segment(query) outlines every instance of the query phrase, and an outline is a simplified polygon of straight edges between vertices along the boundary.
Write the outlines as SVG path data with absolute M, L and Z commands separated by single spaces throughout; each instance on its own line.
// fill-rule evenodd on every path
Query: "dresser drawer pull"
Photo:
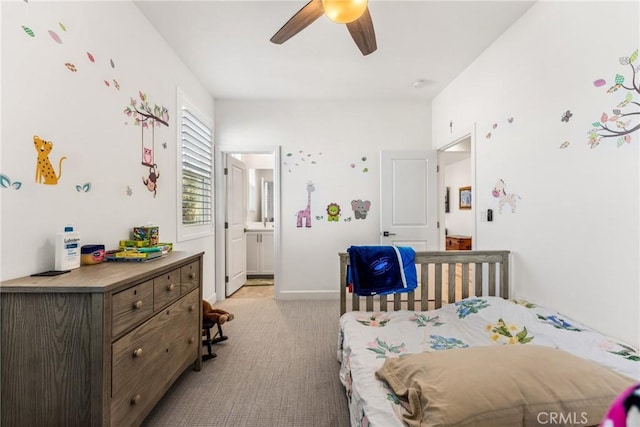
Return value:
M 195 311 L 196 307 L 195 303 L 194 305 L 193 303 L 191 306 L 190 304 L 189 311 L 191 312 Z
M 195 341 L 196 340 L 192 337 L 191 336 L 188 340 L 189 345 L 190 344 L 193 344 Z
M 166 289 L 168 290 L 166 291 L 170 291 L 169 292 L 174 290 L 175 286 L 174 284 L 169 284 Z
M 133 351 L 133 357 L 139 357 L 141 356 L 143 352 L 142 348 L 138 348 Z
M 135 405 L 140 401 L 141 397 L 139 394 L 134 395 L 131 400 L 131 405 Z
M 139 301 L 134 302 L 132 306 L 133 306 L 133 309 L 138 309 L 142 307 L 143 305 L 143 301 L 141 300 L 137 300 Z
M 190 280 L 193 280 L 195 277 L 195 273 L 189 273 L 189 275 L 188 276 Z

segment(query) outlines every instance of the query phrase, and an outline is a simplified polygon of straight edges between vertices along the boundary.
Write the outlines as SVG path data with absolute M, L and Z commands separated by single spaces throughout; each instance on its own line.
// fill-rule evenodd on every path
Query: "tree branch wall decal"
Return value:
M 142 164 L 146 166 L 154 166 L 154 161 L 153 155 L 154 153 L 154 143 L 155 135 L 154 128 L 162 125 L 169 126 L 169 115 L 168 110 L 165 106 L 154 105 L 152 109 L 150 105 L 147 96 L 144 92 L 139 91 L 139 96 L 140 102 L 138 105 L 138 99 L 130 98 L 130 103 L 123 111 L 126 115 L 133 118 L 135 126 L 140 126 L 142 131 Z M 144 130 L 151 127 L 152 135 L 151 148 L 145 147 L 144 140 Z
M 616 74 L 615 79 L 615 84 L 608 89 L 606 93 L 614 93 L 621 89 L 627 91 L 625 98 L 612 109 L 610 114 L 603 112 L 599 120 L 592 122 L 593 127 L 588 133 L 588 143 L 591 149 L 597 147 L 603 138 L 617 138 L 617 147 L 622 146 L 625 142 L 630 144 L 631 138 L 631 134 L 636 131 L 640 130 L 640 105 L 639 98 L 634 100 L 634 96 L 640 95 L 640 64 L 638 64 L 638 50 L 636 49 L 630 56 L 619 58 L 620 64 L 629 66 L 631 70 L 631 78 L 629 82 L 625 83 L 625 77 L 620 74 Z

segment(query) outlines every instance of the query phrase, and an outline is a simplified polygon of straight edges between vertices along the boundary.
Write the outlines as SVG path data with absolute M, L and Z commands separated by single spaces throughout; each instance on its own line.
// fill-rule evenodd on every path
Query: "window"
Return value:
M 179 208 L 178 240 L 186 240 L 211 234 L 213 229 L 213 149 L 211 128 L 202 121 L 194 107 L 190 105 L 186 100 L 179 97 L 181 109 L 180 135 L 179 137 L 181 153 L 179 160 L 179 198 L 181 202 Z

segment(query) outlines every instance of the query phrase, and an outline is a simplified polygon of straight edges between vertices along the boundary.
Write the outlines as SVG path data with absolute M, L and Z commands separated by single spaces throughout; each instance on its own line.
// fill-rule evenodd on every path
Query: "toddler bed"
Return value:
M 640 355 L 637 350 L 626 344 L 605 336 L 548 308 L 521 300 L 509 300 L 508 251 L 457 251 L 453 252 L 416 252 L 420 286 L 413 293 L 362 297 L 348 294 L 345 287 L 349 255 L 341 252 L 341 315 L 337 358 L 341 362 L 340 379 L 345 387 L 350 409 L 351 425 L 381 427 L 467 425 L 471 426 L 598 425 L 609 405 L 622 390 L 640 380 Z M 359 311 L 362 302 L 366 311 Z M 347 312 L 348 302 L 352 311 Z

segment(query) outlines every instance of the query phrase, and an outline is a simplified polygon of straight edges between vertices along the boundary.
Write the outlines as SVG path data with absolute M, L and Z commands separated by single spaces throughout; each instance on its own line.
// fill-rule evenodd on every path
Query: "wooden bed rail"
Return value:
M 412 292 L 360 297 L 351 293 L 351 311 L 360 311 L 360 300 L 365 299 L 365 311 L 387 311 L 388 303 L 393 303 L 393 311 L 403 309 L 424 311 L 434 308 L 440 308 L 443 302 L 451 303 L 471 295 L 479 296 L 483 295 L 509 297 L 509 250 L 491 250 L 477 251 L 428 251 L 416 252 L 415 262 L 417 269 L 419 287 Z M 347 310 L 347 267 L 349 263 L 349 255 L 345 252 L 340 252 L 340 312 L 342 316 Z M 419 303 L 418 309 L 415 303 Z

